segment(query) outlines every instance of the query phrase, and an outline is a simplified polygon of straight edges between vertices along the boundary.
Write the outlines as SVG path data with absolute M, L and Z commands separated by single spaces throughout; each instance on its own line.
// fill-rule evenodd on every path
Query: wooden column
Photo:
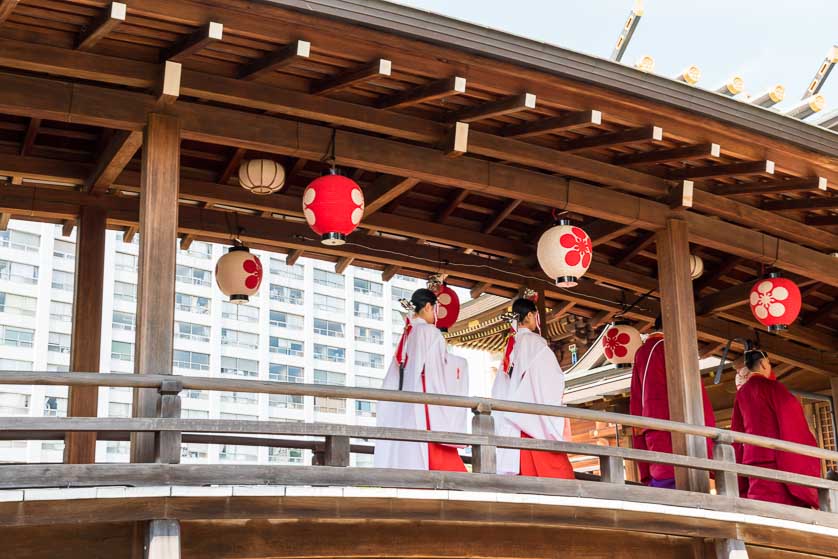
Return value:
M 140 233 L 139 272 L 137 295 L 137 318 L 135 352 L 135 374 L 172 374 L 174 300 L 176 260 L 180 126 L 177 118 L 172 115 L 149 113 L 144 135 L 142 155 L 139 229 Z M 155 417 L 160 405 L 160 394 L 154 389 L 134 390 L 133 416 L 138 417 Z M 153 434 L 132 434 L 132 462 L 153 462 L 155 458 L 155 438 Z
M 832 411 L 835 426 L 838 426 L 838 377 L 832 377 L 831 380 Z M 838 433 L 835 434 L 838 436 Z
M 78 227 L 76 251 L 75 285 L 70 364 L 70 370 L 76 372 L 99 372 L 102 322 L 102 303 L 106 226 L 106 214 L 104 209 L 86 205 L 81 211 Z M 65 440 L 64 463 L 87 464 L 95 462 L 96 433 L 67 433 Z M 76 387 L 70 386 L 68 397 L 68 417 L 97 417 L 98 408 L 98 387 Z
M 658 232 L 656 237 L 667 377 L 670 418 L 675 421 L 700 425 L 704 424 L 701 382 L 699 367 L 695 310 L 689 260 L 688 224 L 679 219 L 668 219 L 664 229 Z M 679 489 L 701 492 L 709 492 L 709 478 L 706 472 L 690 469 L 676 468 L 676 484 Z M 707 458 L 706 444 L 703 438 L 672 433 L 673 451 L 678 454 L 701 458 Z

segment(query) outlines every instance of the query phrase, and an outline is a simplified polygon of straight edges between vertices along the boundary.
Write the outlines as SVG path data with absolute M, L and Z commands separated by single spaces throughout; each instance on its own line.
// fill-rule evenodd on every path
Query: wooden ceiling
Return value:
M 197 238 L 223 242 L 238 233 L 255 247 L 334 260 L 340 270 L 353 263 L 382 270 L 386 280 L 397 272 L 421 276 L 444 267 L 453 284 L 512 297 L 522 283 L 545 282 L 534 257 L 535 244 L 557 209 L 578 220 L 594 238 L 596 259 L 586 279 L 572 292 L 543 285 L 550 307 L 599 327 L 646 292 L 652 294 L 627 314 L 647 326 L 658 312 L 654 232 L 671 211 L 681 212 L 690 225 L 695 254 L 705 261 L 705 273 L 695 284 L 703 352 L 713 354 L 729 336 L 753 337 L 754 321 L 744 303 L 744 288 L 772 264 L 796 278 L 805 294 L 801 321 L 781 336 L 761 335 L 762 345 L 792 367 L 827 375 L 838 374 L 838 260 L 828 255 L 838 250 L 838 133 L 833 153 L 782 140 L 757 129 L 733 126 L 663 103 L 446 45 L 419 41 L 376 28 L 248 0 L 134 0 L 121 5 L 101 0 L 0 0 L 0 175 L 9 177 L 0 197 L 1 224 L 11 217 L 73 222 L 80 206 L 97 203 L 109 209 L 109 226 L 136 232 L 143 123 L 148 110 L 166 110 L 182 120 L 180 231 L 185 245 Z M 343 248 L 320 246 L 301 220 L 300 196 L 307 183 L 326 169 L 333 145 L 337 164 L 364 188 L 368 208 L 361 228 Z M 287 170 L 286 188 L 280 194 L 258 198 L 237 187 L 237 169 L 241 160 L 264 156 L 279 160 Z

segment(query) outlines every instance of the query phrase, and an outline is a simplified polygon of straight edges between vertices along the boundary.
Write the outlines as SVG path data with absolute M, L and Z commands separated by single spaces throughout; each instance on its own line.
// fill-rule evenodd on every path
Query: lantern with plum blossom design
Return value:
M 567 220 L 561 220 L 559 224 L 546 231 L 539 240 L 537 250 L 537 257 L 540 265 L 544 272 L 555 281 L 558 287 L 575 287 L 578 283 L 578 279 L 586 273 L 592 261 L 592 243 L 590 238 L 584 230 L 575 226 L 571 226 Z
M 456 323 L 459 315 L 460 307 L 460 303 L 459 298 L 455 291 L 447 285 L 443 283 L 436 292 L 438 302 L 436 326 L 441 330 L 445 331 Z
M 354 181 L 338 174 L 333 170 L 327 174 L 312 181 L 305 190 L 303 197 L 303 210 L 306 220 L 313 231 L 321 236 L 321 243 L 328 245 L 340 245 L 345 243 L 346 236 L 355 230 L 363 217 L 364 209 L 364 199 L 362 191 L 358 184 Z
M 772 273 L 760 280 L 754 285 L 750 293 L 749 304 L 754 317 L 771 332 L 785 330 L 797 317 L 801 309 L 802 300 L 800 291 L 796 284 L 790 280 L 782 277 L 777 273 Z
M 220 290 L 229 298 L 230 302 L 237 304 L 247 302 L 250 296 L 255 295 L 258 291 L 262 280 L 263 270 L 259 257 L 250 253 L 249 249 L 240 245 L 230 247 L 228 252 L 220 258 L 216 264 L 215 273 L 216 282 Z
M 642 344 L 641 337 L 639 331 L 630 325 L 623 323 L 619 323 L 610 326 L 606 331 L 602 339 L 603 350 L 606 358 L 609 362 L 620 367 L 630 367 L 633 363 L 636 353 Z

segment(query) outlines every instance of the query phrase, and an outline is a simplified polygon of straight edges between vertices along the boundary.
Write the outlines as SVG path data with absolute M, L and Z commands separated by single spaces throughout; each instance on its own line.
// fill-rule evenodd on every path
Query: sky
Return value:
M 786 98 L 779 108 L 796 106 L 831 45 L 838 45 L 838 0 L 645 0 L 643 16 L 623 59 L 623 63 L 632 64 L 643 55 L 655 57 L 655 74 L 674 76 L 692 63 L 700 67 L 703 76 L 697 87 L 715 89 L 736 73 L 744 77 L 746 93 L 759 95 L 778 83 L 786 86 Z M 513 2 L 497 0 L 396 0 L 402 4 L 463 20 L 607 59 L 633 4 L 633 0 L 517 0 Z M 838 68 L 829 78 L 821 92 L 826 98 L 825 114 L 838 107 Z M 808 119 L 818 121 L 819 114 Z

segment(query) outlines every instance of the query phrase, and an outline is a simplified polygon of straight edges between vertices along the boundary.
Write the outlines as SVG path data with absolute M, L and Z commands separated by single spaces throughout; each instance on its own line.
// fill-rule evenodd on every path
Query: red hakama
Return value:
M 575 479 L 574 470 L 566 454 L 562 453 L 543 451 L 522 450 L 520 452 L 520 475 L 523 476 L 557 478 L 566 479 Z M 526 439 L 533 438 L 522 432 L 520 437 Z
M 428 443 L 428 452 L 429 470 L 463 472 L 468 472 L 456 448 L 451 446 L 434 443 Z M 425 412 L 426 430 L 430 431 L 430 417 L 428 405 L 424 405 Z M 422 386 L 423 392 L 426 392 L 425 376 L 423 371 L 422 376 Z

